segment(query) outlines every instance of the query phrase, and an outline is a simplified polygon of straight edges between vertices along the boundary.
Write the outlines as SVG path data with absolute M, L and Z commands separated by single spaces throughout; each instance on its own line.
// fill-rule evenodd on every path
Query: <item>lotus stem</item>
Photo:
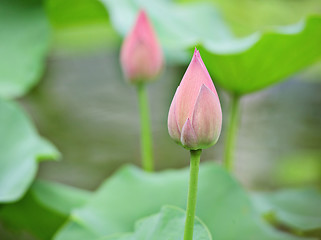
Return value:
M 137 88 L 139 107 L 140 112 L 141 128 L 141 145 L 142 165 L 144 170 L 148 172 L 152 172 L 154 169 L 153 157 L 152 142 L 151 126 L 150 121 L 149 111 L 148 100 L 146 91 L 146 87 L 144 83 L 139 83 L 141 84 L 137 84 Z
M 233 171 L 234 157 L 235 145 L 236 137 L 239 125 L 239 110 L 240 96 L 238 95 L 232 95 L 232 98 L 231 107 L 227 132 L 227 138 L 225 144 L 225 149 L 224 164 L 225 168 L 229 171 Z
M 196 207 L 197 195 L 198 178 L 200 159 L 201 154 L 202 150 L 201 149 L 199 150 L 190 150 L 190 154 L 191 158 L 190 163 L 190 175 L 189 184 L 188 195 L 187 206 L 186 217 L 184 235 L 184 240 L 192 240 L 193 238 L 194 223 Z

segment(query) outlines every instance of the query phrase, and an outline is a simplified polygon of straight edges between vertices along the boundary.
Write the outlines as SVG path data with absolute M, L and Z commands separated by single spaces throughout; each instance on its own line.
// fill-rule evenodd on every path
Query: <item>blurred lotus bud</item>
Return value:
M 219 99 L 214 85 L 197 49 L 195 49 L 194 55 L 186 71 L 180 84 L 177 89 L 171 104 L 168 117 L 168 129 L 171 137 L 185 148 L 194 150 L 208 148 L 216 143 L 220 135 L 222 122 L 222 113 Z
M 158 42 L 157 38 L 146 14 L 142 9 L 139 14 L 135 24 L 131 32 L 127 36 L 124 41 L 121 50 L 121 54 L 120 59 L 123 71 L 127 79 L 132 83 L 136 83 L 149 81 L 155 78 L 159 73 L 162 67 L 163 63 L 163 56 L 161 48 Z

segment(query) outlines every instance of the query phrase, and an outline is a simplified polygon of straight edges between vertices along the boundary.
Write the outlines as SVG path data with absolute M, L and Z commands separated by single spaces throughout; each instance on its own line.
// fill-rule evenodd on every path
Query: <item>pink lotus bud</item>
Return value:
M 149 81 L 153 79 L 157 76 L 161 69 L 163 64 L 163 56 L 162 51 L 152 27 L 146 14 L 142 9 L 139 14 L 135 24 L 132 30 L 129 34 L 125 39 L 122 46 L 120 59 L 124 74 L 128 79 L 131 83 L 135 83 Z
M 222 119 L 222 115 L 220 103 L 215 87 L 197 49 L 195 49 L 194 55 L 186 71 L 180 84 L 177 89 L 170 107 L 168 118 L 168 128 L 170 136 L 178 143 L 182 145 L 186 148 L 194 150 L 208 148 L 217 142 L 221 131 Z

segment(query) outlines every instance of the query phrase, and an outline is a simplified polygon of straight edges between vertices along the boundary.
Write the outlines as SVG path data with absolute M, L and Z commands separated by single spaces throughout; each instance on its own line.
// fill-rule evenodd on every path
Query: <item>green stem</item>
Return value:
M 196 204 L 197 196 L 198 174 L 199 170 L 200 156 L 202 151 L 201 149 L 199 150 L 191 150 L 190 153 L 191 157 L 190 166 L 190 177 L 189 182 L 188 199 L 187 204 L 186 219 L 185 223 L 184 240 L 192 240 L 193 238 L 194 220 L 195 216 Z
M 225 166 L 228 171 L 232 171 L 233 169 L 234 153 L 236 136 L 238 128 L 239 116 L 239 110 L 240 96 L 236 95 L 233 95 L 232 98 L 231 108 L 230 115 L 227 132 L 227 137 L 225 145 L 225 153 L 224 164 Z
M 146 87 L 144 83 L 141 83 L 137 85 L 137 89 L 139 105 L 141 124 L 141 146 L 142 162 L 143 168 L 144 170 L 149 172 L 153 171 L 154 168 L 153 163 L 152 140 L 151 128 L 150 123 L 149 113 L 148 100 L 146 91 Z

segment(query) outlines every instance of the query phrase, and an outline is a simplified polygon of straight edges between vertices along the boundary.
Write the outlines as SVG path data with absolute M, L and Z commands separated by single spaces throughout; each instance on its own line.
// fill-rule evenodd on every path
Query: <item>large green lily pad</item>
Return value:
M 31 187 L 31 191 L 39 203 L 57 212 L 62 214 L 69 215 L 73 209 L 77 208 L 84 205 L 91 197 L 91 193 L 85 190 L 80 189 L 58 183 L 55 183 L 41 180 L 37 180 Z
M 40 1 L 5 0 L 2 0 L 0 10 L 0 37 L 1 41 L 0 48 L 0 97 L 7 98 L 13 98 L 22 96 L 39 81 L 44 70 L 45 64 L 45 59 L 49 49 L 50 39 L 50 27 L 44 10 Z
M 31 184 L 35 176 L 38 166 L 39 161 L 46 160 L 53 160 L 59 158 L 59 153 L 53 145 L 43 138 L 38 135 L 35 129 L 22 109 L 16 104 L 12 102 L 0 99 L 0 182 L 0 202 L 12 202 L 21 198 Z
M 221 44 L 209 41 L 204 41 L 200 50 L 200 52 L 207 67 L 213 78 L 214 82 L 232 93 L 241 94 L 245 94 L 259 90 L 286 79 L 290 76 L 308 66 L 321 60 L 321 50 L 320 46 L 321 32 L 321 16 L 310 16 L 305 20 L 293 25 L 285 27 L 277 27 L 263 32 L 259 32 L 242 39 L 237 39 Z
M 253 200 L 258 210 L 263 214 L 273 218 L 273 223 L 284 225 L 296 230 L 303 231 L 310 231 L 318 229 L 321 229 L 321 210 L 320 206 L 321 202 L 321 193 L 319 190 L 311 188 L 305 189 L 304 187 L 299 189 L 294 189 L 280 190 L 275 192 L 271 192 L 257 193 L 253 194 Z
M 69 222 L 55 235 L 55 240 L 82 240 L 93 239 L 113 234 L 133 231 L 135 221 L 142 218 L 159 212 L 163 205 L 174 205 L 185 209 L 186 203 L 189 169 L 169 170 L 158 173 L 147 173 L 133 166 L 125 166 L 104 183 L 85 206 L 74 211 Z M 241 236 L 245 239 L 276 240 L 304 239 L 275 230 L 262 220 L 256 212 L 247 194 L 237 182 L 223 168 L 212 163 L 201 164 L 199 179 L 199 184 L 197 208 L 197 214 L 204 222 L 211 232 L 213 239 L 235 240 Z
M 0 222 L 2 222 L 19 234 L 20 231 L 26 231 L 39 239 L 46 240 L 50 240 L 59 227 L 61 227 L 68 218 L 71 211 L 75 208 L 84 205 L 91 195 L 89 192 L 72 187 L 57 183 L 47 182 L 48 181 L 37 180 L 32 186 L 25 196 L 20 201 L 4 205 L 0 209 Z
M 106 237 L 99 240 L 164 240 L 183 239 L 184 235 L 185 217 L 186 215 L 185 211 L 173 206 L 164 206 L 158 214 L 139 220 L 136 224 L 134 233 Z M 199 240 L 213 240 L 207 228 L 201 220 L 196 217 L 195 221 L 194 228 L 193 238 Z
M 0 223 L 6 227 L 7 231 L 11 230 L 13 235 L 19 239 L 17 236 L 21 235 L 22 232 L 26 232 L 37 239 L 50 240 L 55 232 L 67 219 L 67 217 L 61 214 L 51 210 L 41 205 L 33 195 L 29 191 L 19 202 L 11 203 L 5 205 L 0 208 Z

